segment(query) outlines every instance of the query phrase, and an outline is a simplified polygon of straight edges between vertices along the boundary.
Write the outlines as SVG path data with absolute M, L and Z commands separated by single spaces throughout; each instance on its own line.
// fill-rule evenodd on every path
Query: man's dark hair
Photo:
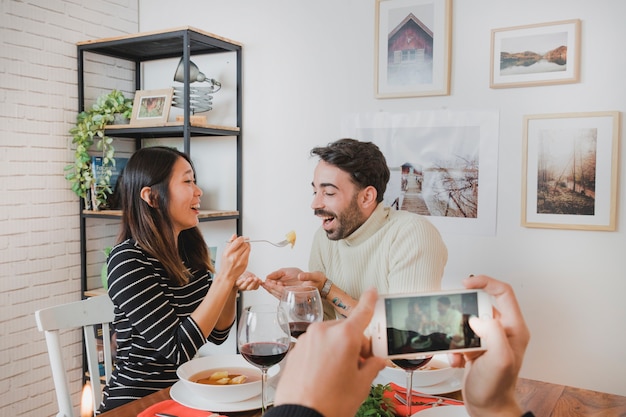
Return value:
M 440 296 L 437 301 L 443 305 L 448 306 L 452 305 L 450 299 L 446 296 Z
M 315 147 L 310 151 L 311 156 L 316 155 L 322 160 L 350 174 L 353 182 L 361 189 L 372 185 L 377 191 L 377 202 L 382 202 L 390 176 L 390 172 L 385 158 L 378 146 L 370 142 L 362 142 L 354 139 L 344 138 L 328 144 L 326 147 Z

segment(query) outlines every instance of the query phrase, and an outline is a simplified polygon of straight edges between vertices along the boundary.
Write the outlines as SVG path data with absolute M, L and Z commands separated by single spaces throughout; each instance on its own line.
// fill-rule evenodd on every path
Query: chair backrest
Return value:
M 38 329 L 44 332 L 48 350 L 59 410 L 57 417 L 75 417 L 70 394 L 66 368 L 64 363 L 61 343 L 58 330 L 83 327 L 85 346 L 93 400 L 93 411 L 97 410 L 102 398 L 102 389 L 100 377 L 95 326 L 102 326 L 102 335 L 104 359 L 105 377 L 108 382 L 112 372 L 110 328 L 109 324 L 114 320 L 114 306 L 108 295 L 101 295 L 70 303 L 36 311 L 35 315 Z

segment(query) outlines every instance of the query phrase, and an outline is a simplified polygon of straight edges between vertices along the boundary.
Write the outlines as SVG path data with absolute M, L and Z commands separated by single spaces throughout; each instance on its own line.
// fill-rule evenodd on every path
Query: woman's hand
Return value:
M 235 284 L 238 290 L 243 291 L 257 290 L 263 283 L 261 279 L 252 272 L 246 271 L 238 278 Z
M 230 240 L 225 248 L 221 258 L 220 269 L 215 279 L 226 279 L 230 281 L 233 287 L 235 286 L 237 281 L 246 271 L 248 264 L 250 249 L 250 245 L 244 237 L 237 237 L 236 235 L 232 235 Z

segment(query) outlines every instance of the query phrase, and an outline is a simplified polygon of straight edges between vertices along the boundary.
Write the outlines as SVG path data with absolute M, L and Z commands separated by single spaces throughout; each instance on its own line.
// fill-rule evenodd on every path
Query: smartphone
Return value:
M 487 316 L 491 317 L 493 313 L 491 298 L 487 293 L 481 290 L 458 290 L 454 291 L 441 291 L 428 293 L 379 295 L 369 330 L 372 341 L 373 354 L 391 359 L 414 358 L 449 352 L 461 353 L 471 351 L 483 350 L 487 348 L 478 336 L 473 331 L 469 325 L 469 318 L 473 316 L 483 317 Z

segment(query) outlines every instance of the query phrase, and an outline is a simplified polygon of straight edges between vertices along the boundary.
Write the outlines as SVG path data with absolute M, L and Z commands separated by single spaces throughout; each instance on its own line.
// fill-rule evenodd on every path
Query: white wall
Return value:
M 445 287 L 459 286 L 460 279 L 470 273 L 486 273 L 511 283 L 517 292 L 533 336 L 522 373 L 526 377 L 626 395 L 625 333 L 621 322 L 626 318 L 625 233 L 622 226 L 626 205 L 619 204 L 618 232 L 604 232 L 532 229 L 520 227 L 522 116 L 526 114 L 610 110 L 626 111 L 623 42 L 626 37 L 626 3 L 620 0 L 550 0 L 505 1 L 497 0 L 455 1 L 453 16 L 452 92 L 450 96 L 377 100 L 373 96 L 375 2 L 359 0 L 277 1 L 186 0 L 174 6 L 167 0 L 140 0 L 140 27 L 142 31 L 189 25 L 244 43 L 244 234 L 260 238 L 279 239 L 292 228 L 297 231 L 298 240 L 294 250 L 255 246 L 251 259 L 251 269 L 262 276 L 281 266 L 306 266 L 312 234 L 319 224 L 310 209 L 312 166 L 307 154 L 312 147 L 338 139 L 341 116 L 352 112 L 448 109 L 499 109 L 500 115 L 499 166 L 497 233 L 492 237 L 445 235 L 450 254 L 444 282 Z M 493 90 L 489 88 L 490 30 L 496 28 L 569 19 L 582 19 L 582 67 L 580 84 Z M 247 297 L 246 304 L 265 297 L 262 293 Z M 623 168 L 619 176 L 622 183 L 625 175 Z M 619 158 L 625 160 L 623 146 Z M 209 77 L 211 69 L 202 68 Z
M 34 310 L 80 299 L 80 274 L 78 201 L 64 178 L 63 168 L 74 159 L 68 130 L 76 121 L 77 95 L 76 42 L 137 32 L 138 3 L 134 0 L 95 1 L 39 0 L 28 1 L 2 0 L 0 4 L 0 416 L 53 416 L 58 411 L 44 337 L 35 327 Z M 70 370 L 69 377 L 74 403 L 78 405 L 82 379 L 82 339 L 80 331 L 68 331 L 61 336 Z

